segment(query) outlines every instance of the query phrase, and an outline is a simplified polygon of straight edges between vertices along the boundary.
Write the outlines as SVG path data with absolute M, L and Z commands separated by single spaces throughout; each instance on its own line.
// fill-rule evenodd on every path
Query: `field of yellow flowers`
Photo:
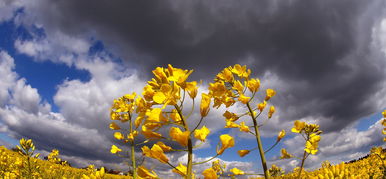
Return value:
M 224 171 L 226 167 L 217 159 L 227 149 L 235 146 L 235 141 L 232 135 L 226 134 L 220 135 L 215 155 L 207 160 L 200 162 L 193 162 L 193 155 L 196 148 L 206 142 L 206 138 L 211 132 L 205 125 L 205 120 L 210 110 L 216 110 L 223 105 L 227 110 L 222 114 L 226 124 L 223 128 L 235 128 L 242 132 L 253 136 L 256 140 L 256 148 L 238 150 L 239 157 L 244 157 L 254 150 L 258 151 L 263 170 L 264 178 L 363 178 L 385 178 L 386 168 L 385 162 L 386 152 L 380 147 L 372 149 L 369 156 L 364 159 L 345 164 L 332 165 L 327 161 L 323 163 L 320 169 L 313 171 L 306 171 L 303 167 L 308 156 L 317 154 L 322 132 L 317 124 L 311 124 L 301 121 L 294 121 L 294 125 L 289 131 L 301 135 L 304 140 L 303 156 L 295 156 L 289 153 L 285 148 L 281 149 L 281 159 L 296 158 L 300 160 L 300 166 L 296 168 L 292 172 L 285 174 L 279 166 L 269 165 L 264 155 L 277 145 L 286 135 L 286 129 L 278 131 L 278 135 L 275 143 L 264 151 L 259 128 L 269 122 L 275 111 L 275 107 L 269 104 L 270 99 L 275 96 L 276 90 L 266 88 L 265 93 L 260 91 L 260 80 L 256 78 L 250 78 L 252 71 L 245 66 L 237 64 L 223 69 L 209 85 L 206 93 L 197 94 L 200 82 L 187 80 L 193 71 L 176 68 L 171 65 L 165 68 L 159 67 L 152 71 L 154 76 L 144 88 L 142 94 L 130 93 L 114 100 L 110 113 L 111 122 L 109 126 L 114 131 L 114 137 L 119 144 L 123 143 L 129 147 L 129 151 L 125 151 L 118 145 L 112 145 L 110 152 L 115 155 L 122 156 L 121 153 L 129 153 L 131 174 L 125 178 L 159 178 L 156 171 L 149 170 L 143 165 L 138 165 L 135 156 L 135 150 L 141 148 L 144 157 L 156 159 L 160 164 L 169 166 L 170 170 L 182 178 L 190 179 L 203 177 L 207 179 L 214 179 L 224 177 L 236 178 L 243 175 L 254 177 L 258 175 L 246 173 L 238 168 L 233 168 L 228 171 Z M 35 152 L 35 146 L 31 140 L 21 139 L 20 144 L 13 152 L 4 147 L 0 148 L 1 155 L 0 162 L 0 176 L 4 178 L 122 178 L 126 177 L 106 174 L 103 168 L 97 171 L 94 167 L 90 166 L 86 169 L 79 169 L 73 168 L 59 158 L 59 150 L 54 150 L 47 156 L 47 160 L 40 160 Z M 173 151 L 186 152 L 188 157 L 186 161 L 177 165 L 169 162 L 169 159 L 165 153 Z M 193 171 L 193 166 L 211 162 L 212 166 L 199 173 Z M 228 108 L 236 104 L 244 107 L 245 112 L 240 114 L 232 111 Z M 177 150 L 166 145 L 166 140 L 180 146 Z M 201 96 L 199 109 L 195 110 L 196 96 Z M 384 111 L 382 125 L 386 126 L 386 111 Z M 191 119 L 194 113 L 200 114 L 199 119 Z M 252 126 L 246 125 L 245 120 L 251 121 Z M 257 95 L 264 95 L 259 102 Z M 192 105 L 187 109 L 188 100 Z M 195 140 L 201 141 L 197 146 Z M 137 137 L 141 134 L 145 139 Z M 224 173 L 231 173 L 227 177 Z M 151 146 L 147 143 L 153 141 Z M 239 122 L 242 117 L 244 122 Z M 382 134 L 386 134 L 385 129 Z

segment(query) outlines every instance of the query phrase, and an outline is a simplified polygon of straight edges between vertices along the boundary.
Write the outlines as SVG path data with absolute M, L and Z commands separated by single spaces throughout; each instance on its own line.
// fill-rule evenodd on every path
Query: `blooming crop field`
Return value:
M 386 120 L 386 0 L 182 0 L 0 0 L 0 178 L 176 178 L 241 178 L 385 178 Z
M 109 116 L 112 121 L 109 125 L 117 144 L 111 145 L 110 153 L 126 159 L 130 170 L 123 176 L 106 174 L 105 168 L 97 170 L 91 165 L 86 169 L 73 168 L 59 157 L 59 151 L 54 148 L 44 161 L 38 158 L 40 154 L 35 152 L 35 146 L 32 140 L 20 139 L 20 144 L 11 151 L 1 146 L 0 175 L 4 178 L 124 178 L 159 178 L 158 173 L 146 165 L 147 159 L 154 159 L 160 164 L 168 167 L 181 178 L 200 178 L 213 179 L 225 177 L 236 178 L 240 177 L 257 178 L 345 178 L 384 178 L 386 173 L 386 152 L 380 147 L 374 147 L 368 156 L 354 162 L 333 165 L 326 161 L 321 164 L 321 168 L 313 171 L 304 170 L 304 165 L 309 157 L 319 152 L 319 143 L 322 139 L 319 125 L 296 120 L 291 129 L 283 129 L 279 131 L 275 142 L 267 148 L 261 139 L 261 127 L 269 123 L 276 110 L 274 106 L 269 104 L 271 99 L 275 97 L 276 92 L 273 88 L 260 91 L 260 79 L 250 77 L 252 71 L 245 66 L 237 64 L 225 68 L 216 75 L 206 92 L 198 93 L 200 82 L 187 80 L 193 71 L 176 68 L 171 65 L 156 68 L 152 72 L 154 76 L 143 89 L 142 94 L 129 93 L 113 101 Z M 224 105 L 227 110 L 221 116 L 225 121 L 225 128 L 235 128 L 256 140 L 256 147 L 238 150 L 239 157 L 254 155 L 261 163 L 263 174 L 249 173 L 238 168 L 230 168 L 218 159 L 227 150 L 236 146 L 234 138 L 231 134 L 222 134 L 218 136 L 218 144 L 214 149 L 215 155 L 199 162 L 194 160 L 194 152 L 206 142 L 211 132 L 205 125 L 209 111 L 215 110 Z M 281 159 L 293 158 L 299 160 L 299 166 L 292 171 L 285 173 L 281 167 L 268 162 L 265 155 L 278 145 L 286 135 L 285 130 L 300 136 L 304 145 L 298 148 L 303 151 L 301 156 L 288 153 L 285 147 L 281 149 Z M 166 153 L 177 152 L 186 152 L 187 158 L 176 165 L 172 163 Z M 210 162 L 211 167 L 204 169 L 200 174 L 193 170 L 193 166 L 203 165 Z M 230 110 L 233 105 L 245 106 L 246 111 L 241 113 Z M 382 126 L 386 126 L 386 109 L 383 113 Z M 140 160 L 135 152 L 139 147 L 143 156 Z M 262 113 L 267 113 L 267 119 L 262 119 Z M 245 120 L 250 120 L 252 125 L 246 125 Z M 195 102 L 199 102 L 199 108 L 195 109 Z M 118 146 L 128 146 L 128 150 L 123 149 Z M 195 100 L 199 94 L 201 101 Z M 250 154 L 256 150 L 259 154 Z M 386 128 L 381 133 L 386 135 Z M 191 118 L 199 116 L 196 120 L 191 119 Z M 173 147 L 165 143 L 174 144 Z M 187 109 L 189 103 L 193 104 Z M 258 98 L 258 94 L 264 97 Z M 386 141 L 386 137 L 382 140 Z

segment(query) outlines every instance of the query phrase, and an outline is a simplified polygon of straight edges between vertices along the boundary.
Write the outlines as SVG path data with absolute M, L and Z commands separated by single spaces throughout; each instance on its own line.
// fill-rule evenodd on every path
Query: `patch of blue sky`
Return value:
M 359 131 L 364 131 L 368 130 L 371 125 L 373 125 L 384 116 L 382 116 L 382 111 L 386 109 L 383 109 L 383 110 L 377 113 L 361 119 L 357 122 L 356 129 Z
M 70 67 L 64 64 L 56 64 L 49 61 L 45 61 L 39 62 L 33 61 L 33 58 L 19 53 L 16 50 L 14 46 L 15 40 L 19 39 L 24 40 L 29 40 L 33 38 L 33 36 L 39 35 L 40 36 L 44 36 L 44 30 L 40 28 L 33 28 L 33 35 L 26 29 L 22 26 L 16 26 L 13 21 L 7 21 L 0 24 L 0 36 L 5 38 L 0 38 L 0 49 L 5 51 L 9 54 L 14 58 L 15 66 L 15 70 L 19 77 L 26 79 L 28 84 L 37 89 L 43 100 L 51 104 L 53 112 L 58 112 L 58 109 L 53 102 L 53 97 L 55 94 L 57 89 L 57 85 L 61 84 L 65 80 L 72 80 L 77 79 L 84 82 L 89 81 L 91 77 L 88 71 L 76 69 L 75 67 Z
M 6 147 L 9 148 L 10 148 L 15 146 L 19 144 L 19 141 L 7 135 L 9 134 L 6 133 L 0 133 L 0 140 L 1 140 L 6 143 L 10 145 L 8 146 Z

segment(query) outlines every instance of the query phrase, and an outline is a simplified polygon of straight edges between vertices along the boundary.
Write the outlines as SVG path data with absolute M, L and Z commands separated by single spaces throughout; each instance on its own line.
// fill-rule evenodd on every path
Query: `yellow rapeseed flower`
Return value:
M 280 159 L 283 159 L 292 158 L 293 156 L 287 152 L 285 148 L 282 148 L 281 150 L 281 154 Z
M 217 179 L 218 177 L 216 171 L 211 167 L 212 168 L 205 169 L 202 173 L 202 174 L 204 177 L 204 179 Z
M 191 81 L 193 82 L 187 82 L 186 85 L 186 89 L 188 92 L 189 96 L 193 99 L 197 96 L 198 87 L 197 86 L 197 82 L 195 81 Z
M 251 70 L 250 69 L 246 69 L 246 65 L 242 66 L 240 64 L 236 64 L 236 66 L 235 64 L 231 71 L 235 74 L 241 78 L 248 78 L 251 72 Z
M 120 126 L 118 125 L 114 122 L 111 122 L 109 126 L 110 128 L 110 129 L 114 130 L 118 130 L 122 128 L 118 127 Z
M 283 138 L 284 138 L 286 134 L 285 130 L 281 130 L 278 135 L 277 140 L 278 141 L 279 141 Z
M 310 139 L 306 142 L 305 149 L 304 149 L 307 153 L 316 154 L 317 150 L 318 151 L 317 147 L 318 149 L 318 142 L 319 142 L 321 138 L 320 136 L 315 134 L 311 134 L 310 137 Z
M 147 85 L 146 85 L 143 90 L 142 94 L 144 98 L 148 101 L 154 100 L 153 99 L 153 95 L 154 97 L 155 92 L 151 86 Z
M 129 139 L 127 140 L 133 141 L 136 136 L 138 135 L 138 131 L 134 131 L 130 133 L 129 133 L 127 137 Z
M 218 81 L 214 83 L 209 83 L 209 87 L 208 88 L 209 90 L 209 94 L 214 97 L 220 97 L 224 96 L 224 94 L 228 91 L 223 81 Z
M 226 112 L 222 115 L 226 118 L 227 122 L 229 120 L 233 122 L 239 119 L 239 117 L 234 113 L 228 111 L 224 111 Z
M 167 78 L 165 71 L 164 73 L 164 68 L 160 67 L 156 67 L 156 69 L 152 71 L 154 75 L 156 78 L 157 82 L 162 83 L 169 83 L 168 79 Z
M 152 179 L 158 178 L 157 174 L 153 171 L 150 172 L 150 171 L 143 166 L 139 166 L 137 169 L 137 171 L 136 171 L 138 175 L 139 176 L 143 178 Z
M 162 163 L 167 163 L 169 160 L 166 155 L 165 155 L 163 150 L 159 145 L 155 144 L 154 144 L 150 150 L 148 146 L 143 146 L 142 149 L 143 155 L 147 156 L 148 157 L 153 158 L 158 160 Z
M 259 90 L 260 84 L 260 80 L 258 79 L 253 79 L 255 78 L 251 79 L 247 81 L 247 85 L 248 89 L 252 92 L 257 92 Z
M 231 136 L 227 134 L 224 134 L 220 136 L 220 140 L 222 145 L 221 146 L 220 150 L 217 151 L 217 154 L 221 155 L 225 150 L 226 149 L 234 146 L 235 142 L 234 143 L 234 138 Z
M 240 126 L 238 124 L 229 120 L 227 121 L 226 122 L 226 126 L 223 128 L 237 128 Z
M 241 93 L 238 99 L 238 100 L 244 104 L 247 104 L 249 102 L 250 98 L 251 97 L 248 97 Z
M 239 150 L 238 153 L 240 157 L 244 157 L 246 155 L 250 153 L 250 150 Z
M 277 93 L 272 89 L 268 89 L 267 88 L 266 93 L 265 101 L 267 101 Z
M 227 67 L 229 68 L 224 68 L 218 75 L 217 73 L 217 78 L 221 80 L 223 80 L 227 82 L 233 82 L 234 78 L 234 77 L 230 69 L 231 68 L 233 67 Z
M 172 139 L 172 140 L 177 141 L 180 145 L 185 146 L 187 146 L 188 142 L 189 134 L 190 136 L 190 131 L 186 131 L 182 132 L 180 128 L 175 127 L 171 127 L 170 130 L 169 134 Z
M 168 75 L 168 80 L 173 81 L 174 81 L 180 86 L 183 88 L 185 88 L 185 83 L 187 79 L 193 71 L 194 70 L 185 70 L 178 68 L 171 67 L 173 66 L 169 64 L 168 67 L 169 77 Z
M 119 152 L 123 151 L 115 145 L 112 145 L 110 152 L 114 154 L 118 152 Z
M 304 128 L 306 124 L 307 123 L 297 120 L 294 122 L 294 127 L 290 130 L 295 133 L 300 133 Z
M 275 107 L 273 106 L 271 106 L 268 113 L 268 118 L 271 118 L 273 114 L 275 111 Z
M 267 104 L 266 100 L 265 102 L 264 100 L 263 102 L 258 104 L 257 107 L 260 111 L 263 111 Z
M 186 176 L 187 171 L 187 167 L 181 163 L 179 163 L 179 165 L 174 169 L 172 171 L 184 177 Z
M 162 110 L 161 108 L 154 108 L 145 113 L 148 117 L 146 121 L 149 122 L 166 122 L 167 120 L 167 118 L 163 115 Z
M 180 122 L 182 120 L 179 114 L 177 113 L 179 112 L 175 109 L 173 109 L 170 115 L 170 117 L 173 121 L 178 122 Z
M 239 126 L 240 131 L 243 132 L 250 132 L 250 131 L 249 127 L 245 125 L 245 122 L 241 122 Z
M 143 125 L 142 127 L 142 131 L 141 131 L 144 136 L 149 139 L 158 139 L 162 137 L 162 135 L 153 131 L 147 127 L 145 126 L 147 125 Z
M 123 134 L 119 132 L 115 132 L 114 135 L 115 138 L 119 140 L 125 139 L 124 138 Z
M 200 129 L 196 129 L 194 132 L 194 134 L 195 138 L 196 138 L 204 142 L 205 142 L 206 138 L 210 132 L 210 131 L 205 125 Z
M 211 97 L 208 95 L 204 93 L 202 93 L 202 95 L 200 107 L 200 112 L 202 117 L 208 116 L 207 115 L 210 109 L 209 107 L 211 102 Z
M 123 96 L 123 97 L 129 101 L 129 102 L 133 102 L 137 94 L 134 92 L 131 94 L 127 94 Z
M 243 84 L 238 80 L 237 79 L 234 83 L 232 88 L 238 92 L 238 93 L 242 93 L 244 88 Z
M 245 173 L 245 172 L 237 168 L 234 168 L 229 171 L 233 173 L 233 175 L 244 175 Z
M 173 149 L 169 146 L 168 146 L 162 142 L 160 141 L 159 140 L 156 144 L 161 147 L 164 152 L 168 152 L 169 151 Z

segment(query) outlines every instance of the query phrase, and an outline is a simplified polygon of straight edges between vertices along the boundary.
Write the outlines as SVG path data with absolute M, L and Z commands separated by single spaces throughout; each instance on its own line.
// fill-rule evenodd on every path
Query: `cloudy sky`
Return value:
M 267 149 L 274 141 L 277 133 L 283 128 L 289 133 L 294 121 L 299 120 L 320 124 L 323 131 L 319 154 L 308 159 L 306 168 L 320 167 L 320 161 L 329 160 L 334 162 L 347 161 L 365 155 L 372 146 L 383 144 L 379 121 L 386 104 L 386 2 L 382 0 L 344 0 L 340 1 L 330 0 L 317 1 L 285 0 L 238 1 L 222 0 L 205 1 L 195 0 L 140 1 L 64 0 L 55 1 L 45 0 L 0 0 L 0 144 L 13 147 L 21 137 L 31 138 L 43 154 L 54 148 L 59 149 L 63 157 L 78 166 L 84 166 L 91 163 L 124 170 L 125 166 L 118 157 L 109 154 L 110 145 L 117 143 L 112 136 L 113 132 L 108 129 L 110 107 L 114 98 L 133 92 L 140 92 L 151 76 L 151 69 L 169 64 L 177 67 L 195 70 L 190 80 L 203 80 L 202 91 L 219 71 L 225 67 L 238 63 L 249 66 L 253 72 L 252 76 L 262 79 L 262 89 L 271 88 L 276 89 L 277 94 L 271 102 L 277 109 L 277 113 L 267 125 L 261 128 Z M 208 143 L 196 152 L 196 160 L 202 160 L 214 154 L 219 134 L 228 133 L 237 138 L 237 146 L 229 150 L 220 158 L 232 168 L 236 166 L 247 171 L 256 172 L 261 171 L 257 150 L 247 158 L 238 158 L 236 150 L 256 147 L 255 140 L 242 135 L 237 131 L 221 129 L 224 121 L 221 115 L 225 109 L 211 111 L 205 124 L 213 131 Z M 278 147 L 267 155 L 270 164 L 277 164 L 288 170 L 299 164 L 296 160 L 278 160 L 279 150 L 284 147 L 294 154 L 301 154 L 304 143 L 300 137 L 289 134 Z M 147 164 L 156 168 L 164 176 L 168 175 L 169 169 L 158 165 L 157 161 L 148 160 Z M 170 160 L 176 164 L 187 156 L 179 153 L 169 153 Z M 198 172 L 209 165 L 196 167 Z M 233 110 L 244 111 L 241 107 L 235 106 Z

